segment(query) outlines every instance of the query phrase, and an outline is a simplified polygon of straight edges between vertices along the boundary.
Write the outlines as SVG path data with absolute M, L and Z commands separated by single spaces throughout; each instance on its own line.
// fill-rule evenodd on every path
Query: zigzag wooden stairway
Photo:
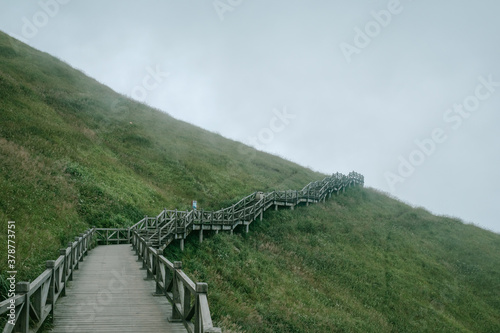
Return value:
M 349 187 L 364 184 L 364 177 L 354 171 L 345 176 L 338 173 L 319 181 L 309 183 L 302 190 L 274 191 L 266 193 L 255 192 L 245 197 L 232 206 L 216 211 L 188 211 L 164 210 L 156 217 L 146 217 L 129 228 L 93 228 L 75 238 L 66 248 L 61 250 L 59 258 L 54 261 L 47 261 L 45 271 L 32 282 L 17 282 L 15 296 L 0 303 L 0 315 L 8 319 L 2 332 L 38 332 L 48 317 L 53 317 L 53 332 L 182 332 L 220 332 L 219 328 L 213 327 L 207 297 L 207 284 L 193 282 L 182 270 L 182 262 L 171 262 L 162 255 L 163 249 L 175 239 L 179 239 L 182 247 L 187 236 L 194 231 L 199 231 L 200 242 L 203 240 L 203 232 L 209 230 L 232 232 L 237 226 L 244 225 L 247 232 L 250 224 L 257 219 L 262 219 L 263 213 L 270 208 L 288 207 L 292 209 L 297 205 L 323 201 L 334 193 L 338 194 Z M 90 252 L 98 244 L 122 244 L 110 246 L 101 246 Z M 84 260 L 90 254 L 94 254 Z

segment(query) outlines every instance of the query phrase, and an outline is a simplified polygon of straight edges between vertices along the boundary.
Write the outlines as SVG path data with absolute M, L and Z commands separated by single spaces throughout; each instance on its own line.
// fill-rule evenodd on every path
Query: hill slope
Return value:
M 196 278 L 209 283 L 210 303 L 214 318 L 233 331 L 256 332 L 500 332 L 500 235 L 445 217 L 437 217 L 420 208 L 416 209 L 370 189 L 355 188 L 322 204 L 300 207 L 294 211 L 267 212 L 263 221 L 254 223 L 249 234 L 230 235 L 222 234 L 209 238 L 200 245 L 195 238 L 190 239 L 183 254 L 174 247 L 167 248 L 167 257 L 183 261 L 184 270 Z
M 168 258 L 181 259 L 192 277 L 210 283 L 209 299 L 214 318 L 225 328 L 251 332 L 409 331 L 488 332 L 500 331 L 500 236 L 452 219 L 433 216 L 422 209 L 414 209 L 370 189 L 354 189 L 323 204 L 290 211 L 267 212 L 264 221 L 253 223 L 249 234 L 209 236 L 200 246 L 194 236 L 181 254 L 174 245 L 166 249 Z M 324 176 L 283 159 L 243 147 L 238 143 L 172 118 L 166 114 L 127 99 L 54 58 L 26 46 L 0 33 L 0 224 L 5 231 L 8 220 L 16 220 L 18 280 L 32 279 L 42 271 L 45 259 L 53 259 L 70 238 L 90 226 L 127 226 L 147 215 L 155 215 L 164 208 L 187 209 L 194 198 L 202 208 L 220 208 L 256 190 L 297 189 Z M 5 272 L 5 232 L 0 232 L 0 271 Z M 3 290 L 6 276 L 0 275 Z
M 323 175 L 277 157 L 253 150 L 238 143 L 173 118 L 164 113 L 127 99 L 51 56 L 35 50 L 0 33 L 0 223 L 2 230 L 7 230 L 7 220 L 15 220 L 17 225 L 18 279 L 32 278 L 40 273 L 46 260 L 56 257 L 59 249 L 72 237 L 90 226 L 127 226 L 138 221 L 146 214 L 155 215 L 165 207 L 172 209 L 188 209 L 192 200 L 197 200 L 200 208 L 218 208 L 257 190 L 301 188 L 310 181 L 322 179 Z M 5 251 L 0 252 L 0 270 L 5 271 Z M 0 232 L 0 241 L 3 249 L 6 232 Z

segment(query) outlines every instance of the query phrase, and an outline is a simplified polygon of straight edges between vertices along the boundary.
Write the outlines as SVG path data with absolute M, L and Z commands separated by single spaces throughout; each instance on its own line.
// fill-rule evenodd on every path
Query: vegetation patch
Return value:
M 183 269 L 194 279 L 209 282 L 209 298 L 214 320 L 222 327 L 235 332 L 494 332 L 500 330 L 500 236 L 454 219 L 434 216 L 423 209 L 410 207 L 371 189 L 355 188 L 322 204 L 298 207 L 294 210 L 267 211 L 263 221 L 255 221 L 246 235 L 243 230 L 235 235 L 221 234 L 206 237 L 201 245 L 195 236 L 188 241 L 184 253 L 174 245 L 166 249 L 166 257 L 183 261 Z

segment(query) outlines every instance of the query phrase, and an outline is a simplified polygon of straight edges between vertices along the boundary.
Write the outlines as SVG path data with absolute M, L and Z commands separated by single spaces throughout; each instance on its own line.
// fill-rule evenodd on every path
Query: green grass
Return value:
M 184 269 L 191 277 L 209 283 L 209 299 L 213 317 L 223 328 L 236 332 L 500 332 L 500 235 L 495 234 L 450 218 L 433 216 L 422 208 L 415 209 L 370 189 L 353 189 L 323 204 L 301 207 L 293 211 L 267 212 L 263 221 L 252 224 L 249 234 L 241 233 L 235 235 L 221 234 L 208 237 L 201 245 L 194 236 L 187 242 L 185 252 L 181 253 L 176 246 L 167 248 L 166 255 L 173 260 L 182 260 Z
M 193 280 L 209 282 L 209 299 L 214 320 L 227 332 L 500 332 L 500 236 L 450 218 L 433 216 L 423 209 L 415 209 L 370 189 L 353 189 L 323 204 L 300 207 L 294 211 L 267 212 L 263 221 L 252 224 L 250 233 L 208 235 L 201 245 L 194 236 L 188 240 L 185 252 L 181 254 L 175 244 L 167 249 L 168 259 L 181 259 Z M 45 260 L 56 259 L 60 248 L 76 235 L 89 227 L 129 226 L 146 215 L 156 215 L 163 209 L 188 209 L 193 198 L 203 210 L 221 208 L 254 191 L 300 189 L 310 181 L 322 179 L 323 175 L 277 157 L 243 147 L 238 143 L 173 118 L 167 114 L 127 99 L 53 57 L 30 48 L 0 33 L 0 273 L 0 296 L 5 298 L 6 245 L 7 221 L 16 220 L 17 281 L 32 280 L 43 271 Z

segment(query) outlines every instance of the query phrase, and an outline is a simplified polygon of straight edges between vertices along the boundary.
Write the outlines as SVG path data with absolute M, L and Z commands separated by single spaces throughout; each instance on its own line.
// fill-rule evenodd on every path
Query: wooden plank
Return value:
M 182 323 L 171 323 L 167 319 L 171 314 L 172 308 L 166 297 L 157 297 L 151 296 L 155 290 L 155 280 L 145 281 L 146 271 L 140 270 L 142 263 L 136 261 L 136 257 L 129 244 L 123 245 L 99 246 L 94 249 L 79 270 L 74 271 L 73 281 L 68 283 L 66 297 L 62 297 L 56 304 L 55 309 L 53 333 L 104 332 L 187 332 Z

